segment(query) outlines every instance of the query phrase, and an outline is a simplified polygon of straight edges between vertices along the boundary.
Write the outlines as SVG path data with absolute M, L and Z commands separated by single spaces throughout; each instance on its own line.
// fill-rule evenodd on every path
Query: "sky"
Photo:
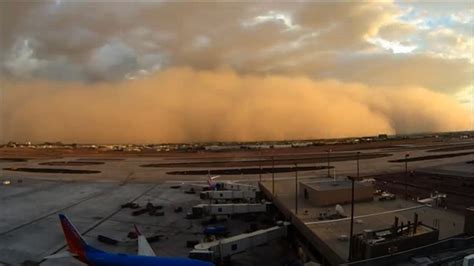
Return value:
M 103 1 L 0 1 L 0 142 L 17 141 L 58 141 L 84 143 L 138 143 L 304 139 L 461 130 L 473 130 L 474 3 L 470 1 L 367 1 L 230 2 Z

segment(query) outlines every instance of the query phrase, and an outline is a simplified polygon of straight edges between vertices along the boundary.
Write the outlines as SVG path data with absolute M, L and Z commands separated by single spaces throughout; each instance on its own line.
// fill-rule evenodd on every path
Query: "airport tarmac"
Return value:
M 19 184 L 14 178 L 9 186 L 3 186 L 1 195 L 2 221 L 0 229 L 0 261 L 14 265 L 18 265 L 26 260 L 39 261 L 45 256 L 49 255 L 61 247 L 65 243 L 59 224 L 57 213 L 65 213 L 72 219 L 81 232 L 93 227 L 100 222 L 106 221 L 112 215 L 120 211 L 120 205 L 133 199 L 142 197 L 156 189 L 156 184 L 130 184 L 124 185 L 113 183 L 68 182 L 58 181 L 49 181 L 45 184 L 40 184 L 46 181 L 25 179 Z M 8 196 L 4 196 L 3 192 L 9 190 Z
M 138 224 L 146 234 L 158 234 L 163 231 L 168 238 L 153 244 L 157 254 L 168 256 L 186 256 L 189 250 L 185 246 L 185 240 L 194 236 L 194 227 L 189 228 L 190 222 L 182 218 L 184 214 L 175 214 L 172 210 L 177 204 L 188 208 L 199 201 L 197 195 L 188 195 L 168 187 L 173 184 L 183 184 L 206 181 L 207 175 L 168 175 L 167 172 L 186 169 L 199 170 L 206 170 L 212 167 L 171 167 L 167 168 L 141 167 L 141 165 L 165 162 L 186 162 L 191 160 L 187 153 L 166 157 L 166 153 L 156 157 L 144 156 L 79 156 L 72 152 L 59 156 L 29 156 L 27 161 L 0 161 L 0 180 L 12 182 L 7 185 L 0 185 L 0 254 L 0 263 L 18 265 L 28 260 L 39 261 L 45 256 L 50 255 L 64 246 L 64 241 L 56 214 L 60 212 L 66 213 L 82 232 L 86 232 L 86 238 L 93 244 L 110 251 L 114 251 L 114 247 L 98 243 L 96 239 L 97 234 L 104 234 L 112 238 L 125 239 L 133 223 Z M 430 144 L 425 146 L 419 145 L 371 149 L 364 149 L 363 153 L 388 153 L 392 156 L 360 160 L 361 175 L 368 176 L 378 174 L 404 171 L 405 164 L 388 162 L 390 160 L 403 159 L 406 153 L 410 152 L 410 157 L 426 156 L 441 153 L 456 153 L 456 151 L 428 152 L 436 147 Z M 146 214 L 137 219 L 130 216 L 130 210 L 121 210 L 119 205 L 135 199 L 143 205 L 149 200 L 155 203 L 165 206 L 166 213 L 164 217 L 150 217 Z M 472 160 L 474 155 L 470 155 L 423 161 L 408 162 L 408 169 L 414 169 L 461 163 Z M 38 168 L 99 170 L 99 174 L 79 174 L 33 173 L 2 170 L 6 168 L 19 168 L 21 167 Z M 330 162 L 335 169 L 330 171 L 331 177 L 343 178 L 355 174 L 356 166 L 355 160 Z M 225 153 L 207 152 L 203 158 L 226 157 L 226 160 L 238 161 L 256 157 L 256 153 L 232 153 L 232 157 Z M 53 161 L 84 161 L 93 159 L 105 164 L 62 166 L 40 164 Z M 219 181 L 232 180 L 247 182 L 255 182 L 261 178 L 257 173 L 250 175 L 226 175 L 220 177 Z M 299 178 L 321 178 L 327 176 L 327 170 L 299 172 Z M 117 251 L 134 253 L 136 249 L 135 245 L 130 243 L 117 247 Z M 274 175 L 276 180 L 294 180 L 294 173 L 279 173 Z M 59 260 L 45 262 L 40 265 L 81 265 Z M 260 257 L 270 253 L 267 246 L 260 250 L 252 251 L 254 255 L 263 252 Z M 239 255 L 239 262 L 246 261 L 251 263 L 252 258 Z M 271 180 L 271 174 L 262 174 L 262 180 Z M 317 162 L 314 166 L 325 166 L 328 162 Z M 345 151 L 332 151 L 330 155 L 335 156 Z M 316 152 L 295 149 L 296 152 L 303 151 L 311 154 Z M 327 153 L 318 150 L 319 157 Z M 272 248 L 285 249 L 280 245 Z M 269 158 L 267 150 L 264 157 Z M 200 155 L 192 154 L 195 159 Z
M 223 167 L 148 167 L 141 166 L 155 163 L 186 162 L 190 160 L 177 157 L 142 157 L 136 156 L 114 158 L 119 160 L 102 160 L 98 157 L 94 159 L 105 164 L 84 166 L 45 166 L 40 163 L 51 162 L 91 160 L 95 158 L 85 157 L 65 156 L 60 158 L 35 158 L 22 162 L 0 162 L 0 178 L 19 177 L 26 177 L 39 179 L 85 181 L 90 180 L 97 182 L 150 182 L 173 181 L 186 181 L 205 180 L 207 175 L 169 175 L 168 172 L 190 170 L 226 169 Z M 446 152 L 430 152 L 434 147 L 430 145 L 424 148 L 420 146 L 366 150 L 362 153 L 387 153 L 391 156 L 360 160 L 360 172 L 362 176 L 390 173 L 404 171 L 405 166 L 404 162 L 388 162 L 392 160 L 404 159 L 407 152 L 411 158 L 436 154 L 456 153 L 456 151 Z M 474 154 L 438 159 L 416 161 L 407 163 L 409 170 L 431 167 L 447 164 L 467 162 L 474 159 Z M 101 172 L 96 174 L 77 174 L 33 173 L 3 170 L 7 168 L 23 168 L 21 167 L 33 168 L 97 170 Z M 354 174 L 356 167 L 355 158 L 353 160 L 339 161 L 331 161 L 329 165 L 335 168 L 330 171 L 331 176 L 345 176 Z M 259 180 L 259 174 L 247 175 L 234 175 L 224 175 L 221 179 L 238 180 Z M 301 172 L 302 176 L 308 177 L 313 176 L 327 176 L 327 169 Z M 248 159 L 244 152 L 237 157 L 227 158 L 228 161 L 239 161 Z M 317 162 L 316 164 L 302 163 L 299 166 L 328 166 L 327 162 Z M 293 175 L 291 173 L 277 173 L 275 177 L 282 178 Z M 340 153 L 347 153 L 346 152 L 331 152 L 331 156 L 335 157 Z M 264 180 L 270 178 L 270 174 L 262 174 Z M 218 153 L 214 156 L 225 156 L 225 153 Z M 265 155 L 263 159 L 270 160 L 269 156 Z M 318 153 L 317 156 L 326 155 L 326 153 Z M 258 167 L 258 162 L 254 165 Z
M 429 174 L 438 174 L 462 177 L 470 178 L 474 179 L 474 164 L 470 163 L 462 162 L 458 162 L 454 163 L 449 163 L 435 166 L 422 168 L 417 171 Z
M 57 214 L 62 213 L 66 214 L 84 236 L 85 240 L 94 247 L 111 252 L 137 254 L 137 242 L 126 237 L 133 229 L 133 225 L 137 225 L 146 236 L 162 235 L 160 240 L 151 244 L 158 256 L 176 256 L 187 257 L 191 248 L 186 247 L 186 241 L 190 240 L 199 241 L 203 239 L 201 220 L 189 220 L 184 218 L 192 206 L 202 203 L 198 194 L 187 194 L 183 192 L 190 187 L 185 185 L 177 189 L 170 188 L 175 183 L 126 183 L 102 182 L 98 183 L 62 181 L 47 181 L 32 179 L 22 179 L 20 184 L 17 179 L 12 179 L 9 186 L 0 186 L 0 199 L 3 217 L 0 224 L 0 265 L 21 265 L 27 262 L 41 262 L 40 265 L 83 265 L 72 258 L 43 260 L 44 257 L 64 250 L 65 242 Z M 254 249 L 250 253 L 239 254 L 233 257 L 233 265 L 259 265 L 268 261 L 277 265 L 291 253 L 285 242 L 277 242 Z M 133 200 L 143 208 L 148 202 L 163 206 L 164 216 L 152 216 L 145 214 L 138 216 L 131 216 L 133 210 L 120 208 L 120 205 Z M 229 229 L 231 235 L 240 234 L 249 229 L 249 224 L 240 219 L 232 219 L 224 223 Z M 96 240 L 99 234 L 121 241 L 117 246 L 107 245 Z M 275 249 L 281 250 L 277 255 L 268 252 Z M 184 211 L 177 213 L 173 212 L 178 207 L 182 207 Z

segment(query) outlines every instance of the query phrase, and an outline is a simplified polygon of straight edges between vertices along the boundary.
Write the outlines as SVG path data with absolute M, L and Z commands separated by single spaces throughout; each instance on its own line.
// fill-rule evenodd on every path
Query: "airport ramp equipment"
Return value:
M 231 237 L 210 242 L 206 242 L 195 245 L 193 250 L 190 252 L 189 257 L 192 258 L 210 261 L 222 260 L 231 256 L 245 251 L 254 247 L 263 245 L 274 240 L 287 236 L 287 228 L 291 223 L 279 221 L 276 226 L 266 229 L 258 230 L 250 233 L 246 233 Z
M 228 233 L 228 228 L 225 226 L 221 225 L 217 225 L 215 226 L 209 226 L 205 227 L 205 228 L 203 232 L 206 235 L 224 235 Z

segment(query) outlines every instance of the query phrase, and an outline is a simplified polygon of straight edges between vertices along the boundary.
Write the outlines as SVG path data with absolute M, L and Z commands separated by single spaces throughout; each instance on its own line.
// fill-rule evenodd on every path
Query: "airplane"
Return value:
M 189 185 L 192 190 L 205 191 L 214 190 L 218 190 L 220 186 L 220 184 L 214 181 L 216 179 L 220 177 L 220 175 L 211 176 L 210 171 L 208 169 L 207 184 L 197 183 L 193 183 L 189 184 Z
M 207 185 L 197 184 L 191 184 L 192 187 L 197 187 L 201 190 L 205 191 L 216 190 L 220 190 L 225 188 L 228 190 L 242 190 L 241 186 L 245 186 L 245 184 L 240 184 L 229 180 L 222 182 L 215 182 L 214 180 L 221 177 L 220 175 L 212 176 L 210 174 L 210 170 L 208 170 L 208 174 Z M 254 187 L 254 186 L 249 185 L 251 186 L 249 187 Z M 255 191 L 257 189 L 255 186 Z
M 131 255 L 119 253 L 115 254 L 106 252 L 95 248 L 87 244 L 85 240 L 81 236 L 75 227 L 64 214 L 59 214 L 59 218 L 61 223 L 62 229 L 66 239 L 69 251 L 67 255 L 57 254 L 46 257 L 46 259 L 57 258 L 71 256 L 88 265 L 93 266 L 177 266 L 213 266 L 214 264 L 209 262 L 198 260 L 185 258 L 171 257 L 165 257 L 157 256 L 149 244 L 144 235 L 143 236 L 135 225 L 135 228 L 138 239 L 138 255 Z
M 218 188 L 218 183 L 211 182 L 215 179 L 216 179 L 220 177 L 220 175 L 212 176 L 210 174 L 210 169 L 208 172 L 208 180 L 209 190 L 217 190 Z

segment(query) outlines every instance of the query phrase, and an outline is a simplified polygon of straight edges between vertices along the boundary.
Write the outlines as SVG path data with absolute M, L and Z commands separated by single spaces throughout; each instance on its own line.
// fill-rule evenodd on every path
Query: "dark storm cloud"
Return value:
M 381 28 L 381 35 L 393 40 L 404 34 L 412 34 L 409 24 L 394 20 L 402 13 L 394 3 L 333 2 L 269 3 L 253 4 L 249 3 L 121 2 L 113 3 L 59 2 L 25 3 L 2 2 L 2 12 L 7 15 L 2 17 L 2 69 L 4 74 L 18 79 L 32 78 L 93 81 L 113 81 L 174 66 L 189 66 L 199 69 L 213 69 L 221 67 L 229 67 L 241 73 L 280 74 L 303 74 L 315 78 L 327 77 L 370 84 L 393 86 L 404 85 L 415 85 L 446 92 L 456 91 L 467 86 L 470 80 L 466 70 L 472 66 L 468 60 L 434 57 L 420 51 L 402 56 L 390 54 L 368 42 L 367 38 L 375 37 Z M 426 66 L 426 71 L 420 71 L 419 65 Z M 367 70 L 361 70 L 360 65 L 367 66 Z M 437 75 L 445 71 L 451 75 Z M 379 70 L 377 76 L 372 70 Z

